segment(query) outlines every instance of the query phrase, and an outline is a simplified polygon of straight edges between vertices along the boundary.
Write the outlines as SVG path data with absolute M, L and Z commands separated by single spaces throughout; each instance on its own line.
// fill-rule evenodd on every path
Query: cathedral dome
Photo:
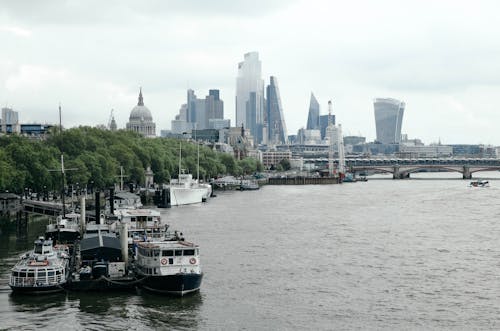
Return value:
M 130 114 L 129 121 L 152 121 L 152 116 L 150 110 L 145 106 L 144 105 L 142 93 L 142 89 L 141 88 L 138 100 L 138 104 L 133 108 Z
M 132 121 L 152 121 L 152 116 L 150 110 L 145 106 L 136 105 L 131 111 L 129 120 Z
M 151 113 L 149 109 L 144 105 L 142 93 L 142 89 L 140 89 L 138 103 L 132 110 L 130 114 L 129 121 L 126 125 L 127 130 L 131 130 L 135 132 L 139 133 L 147 137 L 152 137 L 156 136 L 156 125 L 153 121 Z

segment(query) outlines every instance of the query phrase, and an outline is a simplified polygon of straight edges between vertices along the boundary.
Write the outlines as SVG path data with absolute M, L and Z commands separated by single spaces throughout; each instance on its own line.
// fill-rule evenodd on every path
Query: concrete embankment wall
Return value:
M 294 177 L 292 178 L 269 178 L 267 184 L 272 185 L 307 185 L 316 184 L 314 185 L 321 184 L 339 184 L 339 178 L 325 177 Z

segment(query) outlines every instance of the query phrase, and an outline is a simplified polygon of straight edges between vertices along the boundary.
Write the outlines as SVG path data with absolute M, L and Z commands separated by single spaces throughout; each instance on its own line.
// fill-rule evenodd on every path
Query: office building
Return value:
M 405 102 L 390 98 L 378 98 L 374 100 L 374 106 L 376 129 L 377 142 L 384 144 L 398 144 L 401 140 L 401 130 L 402 122 L 405 106 Z
M 313 93 L 311 93 L 310 103 L 308 117 L 306 129 L 309 130 L 315 130 L 320 129 L 320 106 L 318 102 Z
M 285 144 L 287 140 L 286 126 L 283 114 L 283 110 L 281 102 L 279 89 L 278 84 L 276 77 L 270 76 L 270 84 L 266 87 L 267 97 L 266 101 L 267 119 L 268 144 L 276 145 L 277 144 Z
M 1 120 L 1 131 L 6 134 L 9 130 L 8 131 L 7 127 L 11 128 L 9 133 L 20 133 L 20 127 L 19 123 L 18 112 L 14 111 L 10 108 L 4 107 L 1 114 L 2 115 Z
M 242 125 L 250 130 L 255 142 L 260 143 L 264 137 L 263 130 L 265 121 L 264 114 L 264 82 L 262 79 L 261 61 L 259 59 L 258 52 L 249 52 L 244 55 L 244 61 L 238 64 L 238 71 L 236 91 L 236 126 L 239 127 Z
M 187 103 L 182 105 L 176 118 L 171 123 L 173 133 L 179 133 L 180 130 L 186 130 L 191 131 L 191 129 L 212 129 L 211 124 L 214 121 L 223 120 L 224 112 L 224 106 L 223 102 L 220 98 L 219 90 L 213 89 L 209 90 L 209 95 L 202 99 L 198 98 L 192 89 L 188 89 L 187 94 Z

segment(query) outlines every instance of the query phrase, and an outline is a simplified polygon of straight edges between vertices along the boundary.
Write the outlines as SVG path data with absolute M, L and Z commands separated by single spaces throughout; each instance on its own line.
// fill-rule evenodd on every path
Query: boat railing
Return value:
M 34 286 L 35 284 L 40 286 L 55 285 L 59 284 L 63 278 L 63 274 L 55 274 L 57 275 L 43 277 L 43 278 L 28 277 L 10 276 L 10 284 L 14 286 L 21 287 L 25 287 Z

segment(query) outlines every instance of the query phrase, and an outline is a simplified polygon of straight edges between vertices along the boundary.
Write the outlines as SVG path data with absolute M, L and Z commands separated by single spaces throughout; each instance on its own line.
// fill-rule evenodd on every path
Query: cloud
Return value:
M 10 33 L 16 36 L 21 37 L 31 37 L 32 33 L 30 30 L 15 26 L 0 26 L 0 32 L 5 32 Z

